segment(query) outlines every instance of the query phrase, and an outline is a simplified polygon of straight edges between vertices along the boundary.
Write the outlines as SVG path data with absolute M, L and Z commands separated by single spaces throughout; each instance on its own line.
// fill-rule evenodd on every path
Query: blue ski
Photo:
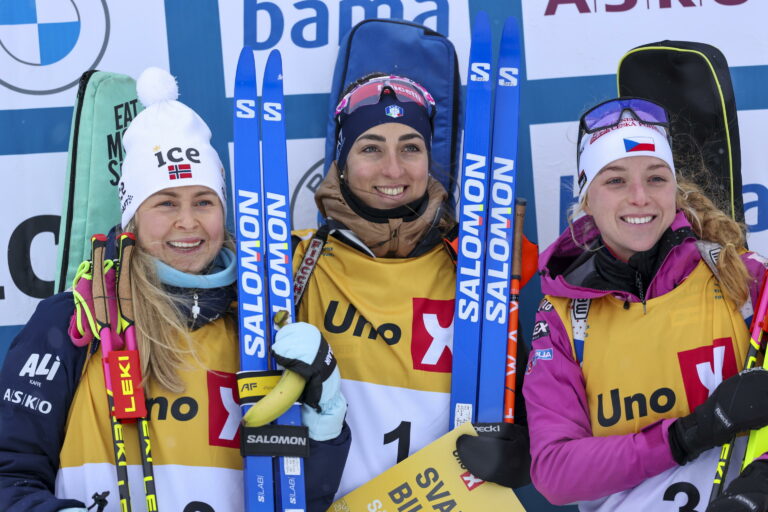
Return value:
M 459 211 L 459 246 L 457 264 L 453 346 L 453 360 L 451 393 L 450 429 L 468 421 L 476 421 L 476 408 L 479 361 L 479 346 L 483 314 L 482 299 L 486 229 L 486 219 L 488 180 L 488 158 L 491 134 L 491 69 L 492 55 L 490 22 L 486 13 L 479 12 L 472 31 L 465 107 L 464 136 Z
M 240 344 L 240 364 L 241 372 L 267 371 L 268 367 L 266 324 L 267 320 L 265 288 L 266 276 L 264 267 L 263 214 L 261 171 L 259 149 L 259 131 L 258 104 L 254 56 L 251 48 L 247 46 L 241 50 L 236 71 L 234 102 L 234 198 L 237 233 L 238 286 L 238 328 Z M 244 465 L 245 510 L 249 512 L 259 511 L 274 512 L 275 508 L 272 457 L 245 456 Z M 250 408 L 251 404 L 243 404 L 243 414 Z
M 498 62 L 493 116 L 491 180 L 489 199 L 485 263 L 485 280 L 483 292 L 483 312 L 477 411 L 477 422 L 503 422 L 503 408 L 505 384 L 511 268 L 512 259 L 517 163 L 519 100 L 518 76 L 520 65 L 520 40 L 517 20 L 513 17 L 508 17 L 503 29 Z
M 263 177 L 264 183 L 265 223 L 267 243 L 266 261 L 268 272 L 269 318 L 274 319 L 275 314 L 282 310 L 287 311 L 290 319 L 294 320 L 291 236 L 289 209 L 290 204 L 283 97 L 282 59 L 278 50 L 272 50 L 268 57 L 262 85 Z M 280 478 L 278 484 L 281 511 L 302 512 L 306 509 L 304 482 L 304 460 L 299 457 L 280 457 L 275 462 Z M 276 421 L 280 425 L 301 426 L 300 406 L 296 403 Z M 272 340 L 277 330 L 274 321 L 269 321 Z

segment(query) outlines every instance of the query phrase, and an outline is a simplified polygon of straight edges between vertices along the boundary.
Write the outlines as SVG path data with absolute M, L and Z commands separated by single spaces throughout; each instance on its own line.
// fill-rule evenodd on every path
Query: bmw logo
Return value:
M 97 66 L 104 54 L 109 37 L 110 23 L 106 0 L 33 0 L 15 1 L 0 2 L 0 84 L 16 92 L 34 95 L 50 94 L 62 91 L 77 84 L 82 73 Z

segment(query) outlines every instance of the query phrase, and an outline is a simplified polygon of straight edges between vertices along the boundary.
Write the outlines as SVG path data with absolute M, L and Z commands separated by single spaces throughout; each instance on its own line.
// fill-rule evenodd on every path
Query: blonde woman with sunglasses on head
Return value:
M 554 504 L 576 503 L 584 511 L 652 511 L 705 510 L 722 444 L 741 432 L 768 424 L 768 371 L 754 370 L 740 374 L 750 340 L 744 317 L 748 317 L 766 267 L 766 259 L 746 250 L 744 229 L 721 211 L 683 176 L 688 169 L 675 169 L 667 113 L 660 105 L 638 98 L 620 98 L 597 105 L 581 116 L 578 146 L 578 202 L 572 224 L 540 257 L 544 297 L 537 312 L 536 329 L 524 390 L 531 434 L 532 480 L 537 489 Z M 757 460 L 708 510 L 766 510 L 768 463 Z M 736 441 L 735 450 L 744 452 L 744 437 Z

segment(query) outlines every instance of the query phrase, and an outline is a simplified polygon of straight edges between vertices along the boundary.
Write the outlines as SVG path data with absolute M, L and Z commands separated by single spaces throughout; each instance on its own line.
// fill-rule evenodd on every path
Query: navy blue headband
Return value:
M 337 138 L 336 155 L 337 168 L 341 171 L 345 169 L 347 157 L 351 148 L 358 137 L 373 127 L 387 123 L 401 123 L 411 127 L 423 137 L 427 151 L 431 151 L 432 128 L 427 110 L 415 102 L 399 102 L 394 95 L 384 93 L 377 104 L 360 107 L 350 114 L 340 113 L 338 118 L 340 126 Z

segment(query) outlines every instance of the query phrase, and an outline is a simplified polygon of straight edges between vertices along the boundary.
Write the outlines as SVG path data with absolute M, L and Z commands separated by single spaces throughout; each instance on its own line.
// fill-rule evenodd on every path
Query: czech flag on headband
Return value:
M 647 151 L 655 152 L 655 146 L 654 139 L 650 137 L 636 137 L 632 138 L 624 138 L 624 144 L 626 152 L 630 152 Z

